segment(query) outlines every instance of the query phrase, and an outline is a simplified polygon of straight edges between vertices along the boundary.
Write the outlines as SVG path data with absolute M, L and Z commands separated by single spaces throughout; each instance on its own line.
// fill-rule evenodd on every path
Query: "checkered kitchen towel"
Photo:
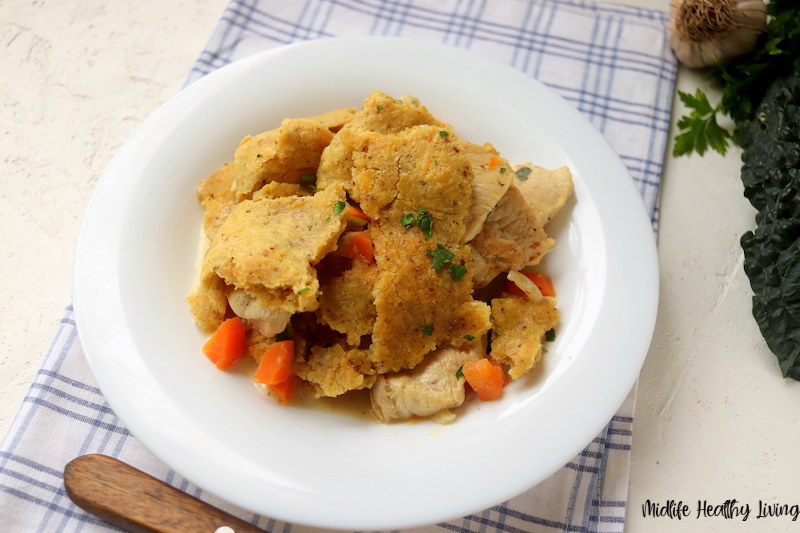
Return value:
M 442 43 L 472 50 L 515 67 L 547 84 L 574 105 L 604 134 L 630 170 L 657 227 L 657 194 L 667 136 L 676 65 L 665 41 L 666 14 L 662 12 L 574 0 L 281 0 L 232 0 L 188 78 L 187 84 L 222 66 L 256 52 L 303 40 L 345 35 L 388 35 Z M 19 532 L 88 532 L 117 530 L 75 507 L 65 493 L 62 480 L 63 467 L 70 459 L 89 452 L 115 456 L 173 485 L 275 533 L 310 532 L 310 528 L 280 522 L 237 509 L 187 482 L 160 462 L 133 437 L 106 404 L 84 359 L 70 306 L 62 320 L 49 351 L 0 450 L 0 530 Z M 602 432 L 579 455 L 541 484 L 512 500 L 458 520 L 418 529 L 422 532 L 620 532 L 623 528 L 626 503 L 635 389 Z

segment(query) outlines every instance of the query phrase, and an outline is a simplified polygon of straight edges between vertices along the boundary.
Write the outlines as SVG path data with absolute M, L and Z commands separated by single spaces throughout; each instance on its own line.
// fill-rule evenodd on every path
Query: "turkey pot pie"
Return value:
M 301 386 L 315 398 L 340 396 L 354 390 L 368 389 L 373 416 L 382 423 L 421 418 L 448 424 L 456 417 L 450 410 L 464 403 L 467 384 L 483 399 L 495 398 L 507 380 L 519 378 L 533 368 L 542 356 L 542 344 L 560 318 L 553 286 L 543 285 L 529 272 L 556 243 L 544 230 L 572 193 L 572 177 L 566 166 L 550 170 L 527 163 L 513 167 L 491 144 L 477 145 L 462 139 L 411 96 L 396 98 L 374 90 L 360 108 L 340 109 L 321 116 L 284 120 L 278 129 L 243 138 L 231 162 L 198 184 L 197 194 L 204 209 L 202 247 L 194 286 L 187 299 L 197 325 L 210 336 L 206 347 L 236 351 L 227 364 L 245 354 L 260 363 L 254 379 L 282 403 L 291 403 L 292 387 Z M 237 334 L 218 340 L 230 320 L 238 321 Z M 494 291 L 485 290 L 494 280 L 507 276 L 511 280 Z

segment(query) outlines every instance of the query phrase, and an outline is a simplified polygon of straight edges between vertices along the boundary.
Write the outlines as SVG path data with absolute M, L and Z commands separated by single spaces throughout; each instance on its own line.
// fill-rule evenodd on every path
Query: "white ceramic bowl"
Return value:
M 197 485 L 248 510 L 287 521 L 329 528 L 368 530 L 403 528 L 456 518 L 503 501 L 545 479 L 579 452 L 608 422 L 633 386 L 651 341 L 658 299 L 657 261 L 652 227 L 630 175 L 604 139 L 574 108 L 541 84 L 511 68 L 458 49 L 399 39 L 351 37 L 310 42 L 278 49 L 230 65 L 189 86 L 145 121 L 116 155 L 99 184 L 85 216 L 76 252 L 74 298 L 80 336 L 92 369 L 110 405 L 137 438 L 159 458 Z M 537 372 L 510 385 L 499 401 L 465 405 L 456 423 L 443 427 L 431 422 L 386 425 L 305 409 L 281 407 L 259 393 L 242 373 L 217 371 L 199 351 L 205 339 L 195 326 L 184 299 L 191 286 L 202 212 L 195 195 L 196 183 L 230 160 L 241 138 L 277 127 L 283 118 L 309 116 L 346 106 L 358 107 L 373 88 L 394 95 L 412 94 L 467 141 L 492 143 L 511 163 L 530 161 L 545 167 L 568 165 L 575 179 L 575 195 L 549 229 L 560 245 L 547 258 L 545 268 L 555 278 L 562 317 L 556 338 Z

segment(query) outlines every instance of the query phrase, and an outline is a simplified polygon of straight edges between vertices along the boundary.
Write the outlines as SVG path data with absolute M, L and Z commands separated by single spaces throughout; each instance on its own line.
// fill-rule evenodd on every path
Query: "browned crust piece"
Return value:
M 543 297 L 537 300 L 526 297 L 513 295 L 506 297 L 493 299 L 491 304 L 493 325 L 491 356 L 498 361 L 509 366 L 509 376 L 516 380 L 533 368 L 542 356 L 542 343 L 545 333 L 556 325 L 559 315 L 556 305 L 556 299 L 552 297 Z

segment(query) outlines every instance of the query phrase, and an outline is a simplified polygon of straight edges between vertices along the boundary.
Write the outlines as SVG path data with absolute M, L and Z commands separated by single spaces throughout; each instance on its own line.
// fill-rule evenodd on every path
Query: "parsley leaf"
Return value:
M 426 255 L 432 258 L 432 263 L 434 268 L 437 273 L 441 273 L 445 266 L 449 264 L 448 271 L 450 274 L 453 281 L 458 281 L 467 273 L 468 269 L 463 265 L 449 263 L 456 256 L 446 248 L 440 244 L 437 244 L 437 249 L 427 251 Z
M 400 219 L 401 224 L 407 229 L 413 225 L 414 225 L 415 221 L 415 216 L 412 214 L 404 214 Z
M 433 218 L 428 210 L 419 208 L 418 211 L 419 215 L 414 215 L 413 213 L 401 215 L 400 223 L 407 229 L 414 225 L 420 228 L 426 241 L 431 237 Z
M 333 208 L 333 213 L 335 214 L 339 214 L 344 210 L 346 206 L 346 202 L 344 201 L 338 201 L 334 203 Z
M 432 324 L 430 325 L 426 325 L 421 328 L 421 329 L 424 334 L 429 336 L 432 335 L 433 331 L 433 326 Z
M 516 177 L 521 181 L 526 181 L 532 171 L 533 170 L 529 167 L 520 167 L 515 173 Z
M 550 342 L 551 342 L 555 341 L 556 337 L 555 329 L 551 328 L 545 334 L 545 341 Z
M 476 337 L 472 335 L 464 335 L 464 337 L 462 337 L 468 341 L 472 341 L 475 340 Z
M 421 230 L 423 234 L 426 241 L 431 237 L 432 231 L 432 226 L 433 218 L 431 214 L 426 211 L 426 214 L 421 215 L 415 219 L 415 223 Z
M 451 278 L 455 281 L 459 281 L 467 272 L 467 268 L 463 265 L 454 264 L 450 264 L 448 270 L 451 274 Z
M 676 136 L 673 153 L 675 157 L 696 151 L 699 155 L 703 155 L 709 146 L 721 154 L 725 155 L 728 145 L 727 140 L 731 138 L 731 133 L 717 124 L 717 115 L 720 111 L 720 106 L 712 107 L 705 94 L 699 88 L 695 95 L 679 91 L 679 97 L 686 107 L 692 110 L 689 116 L 684 116 L 678 121 L 677 125 L 681 133 Z
M 318 191 L 318 187 L 316 185 L 317 176 L 313 174 L 308 175 L 301 175 L 300 182 L 301 186 L 306 187 L 310 189 L 315 193 Z
M 457 370 L 455 374 L 456 379 L 459 380 L 463 375 L 463 365 L 457 369 Z
M 427 251 L 426 256 L 431 257 L 434 269 L 437 273 L 441 273 L 444 267 L 455 255 L 440 244 L 437 244 L 437 249 Z

